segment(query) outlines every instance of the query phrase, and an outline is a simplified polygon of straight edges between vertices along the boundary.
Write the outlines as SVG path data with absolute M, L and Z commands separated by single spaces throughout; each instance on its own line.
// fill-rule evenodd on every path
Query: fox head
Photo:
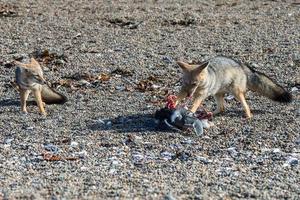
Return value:
M 183 72 L 183 81 L 182 88 L 187 94 L 187 96 L 192 96 L 198 86 L 202 85 L 205 81 L 207 76 L 207 71 L 206 69 L 209 63 L 210 62 L 206 62 L 199 65 L 191 65 L 187 63 L 185 63 L 181 61 L 177 61 L 178 66 L 179 65 Z
M 14 61 L 14 65 L 15 64 L 23 69 L 24 69 L 25 76 L 29 79 L 40 84 L 42 84 L 46 82 L 43 76 L 43 72 L 41 67 L 39 63 L 33 58 L 31 58 L 30 63 L 26 64 L 16 61 Z

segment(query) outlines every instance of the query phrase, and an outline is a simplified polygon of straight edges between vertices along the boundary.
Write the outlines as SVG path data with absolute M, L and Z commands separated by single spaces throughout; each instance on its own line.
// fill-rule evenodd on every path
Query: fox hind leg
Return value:
M 215 111 L 214 110 L 214 114 L 218 114 L 222 112 L 224 112 L 224 95 L 226 94 L 222 93 L 217 93 L 214 97 L 217 104 L 217 107 Z
M 236 98 L 240 101 L 245 111 L 246 115 L 246 116 L 248 119 L 252 118 L 252 115 L 249 107 L 246 101 L 245 96 L 245 92 L 244 92 L 238 91 L 240 92 L 237 92 L 234 94 Z
M 22 112 L 27 113 L 26 102 L 30 93 L 30 90 L 22 89 L 20 89 L 20 96 L 21 108 Z

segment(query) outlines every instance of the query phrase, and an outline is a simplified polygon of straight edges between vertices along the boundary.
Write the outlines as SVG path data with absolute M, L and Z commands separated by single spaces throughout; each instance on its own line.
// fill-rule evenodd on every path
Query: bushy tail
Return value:
M 258 72 L 248 66 L 247 67 L 247 87 L 251 90 L 278 102 L 287 103 L 292 101 L 292 95 L 281 86 L 276 83 L 264 74 L 260 72 Z
M 42 100 L 47 104 L 62 104 L 68 101 L 67 97 L 57 92 L 53 89 L 46 85 L 43 85 L 41 94 L 42 96 Z

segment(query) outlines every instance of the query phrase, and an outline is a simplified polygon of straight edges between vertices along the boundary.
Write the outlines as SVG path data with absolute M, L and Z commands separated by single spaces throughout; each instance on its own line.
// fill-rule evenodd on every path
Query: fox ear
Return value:
M 196 67 L 193 71 L 198 74 L 200 74 L 207 66 L 208 68 L 209 62 L 205 62 L 203 63 L 202 63 Z
M 177 61 L 177 63 L 183 71 L 189 71 L 191 67 L 190 66 L 189 64 L 181 61 Z
M 33 58 L 31 58 L 31 64 L 39 65 L 39 63 Z
M 27 69 L 29 68 L 27 64 L 22 63 L 18 61 L 13 61 L 14 64 L 20 67 Z

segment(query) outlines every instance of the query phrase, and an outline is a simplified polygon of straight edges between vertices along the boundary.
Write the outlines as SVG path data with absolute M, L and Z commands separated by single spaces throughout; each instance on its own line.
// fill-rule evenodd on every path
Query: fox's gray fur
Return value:
M 199 65 L 192 65 L 182 62 L 178 62 L 178 64 L 183 70 L 183 85 L 179 94 L 177 103 L 187 96 L 192 95 L 194 98 L 193 106 L 191 110 L 194 113 L 203 101 L 209 96 L 214 96 L 218 105 L 216 113 L 224 111 L 224 106 L 223 102 L 224 94 L 229 92 L 235 95 L 236 98 L 243 104 L 247 117 L 252 117 L 251 113 L 244 96 L 248 88 L 249 89 L 278 102 L 292 102 L 292 95 L 282 87 L 260 72 L 258 72 L 246 65 L 238 62 L 230 58 L 221 56 L 217 56 Z
M 27 89 L 29 90 L 35 87 L 41 87 L 41 94 L 43 102 L 47 104 L 62 104 L 66 102 L 68 100 L 67 97 L 60 93 L 59 93 L 52 88 L 48 86 L 45 82 L 39 79 L 31 74 L 30 73 L 26 75 L 26 69 L 19 67 L 17 67 L 16 70 L 16 82 L 20 89 Z
M 33 92 L 38 106 L 41 114 L 46 115 L 45 109 L 44 108 L 45 104 L 62 104 L 66 102 L 67 98 L 63 95 L 57 92 L 48 86 L 43 76 L 43 72 L 41 67 L 37 61 L 33 58 L 31 58 L 31 62 L 27 64 L 21 63 L 17 61 L 14 62 L 17 66 L 15 73 L 16 77 L 16 83 L 20 92 L 21 108 L 23 112 L 27 112 L 26 106 L 26 102 L 30 92 Z

